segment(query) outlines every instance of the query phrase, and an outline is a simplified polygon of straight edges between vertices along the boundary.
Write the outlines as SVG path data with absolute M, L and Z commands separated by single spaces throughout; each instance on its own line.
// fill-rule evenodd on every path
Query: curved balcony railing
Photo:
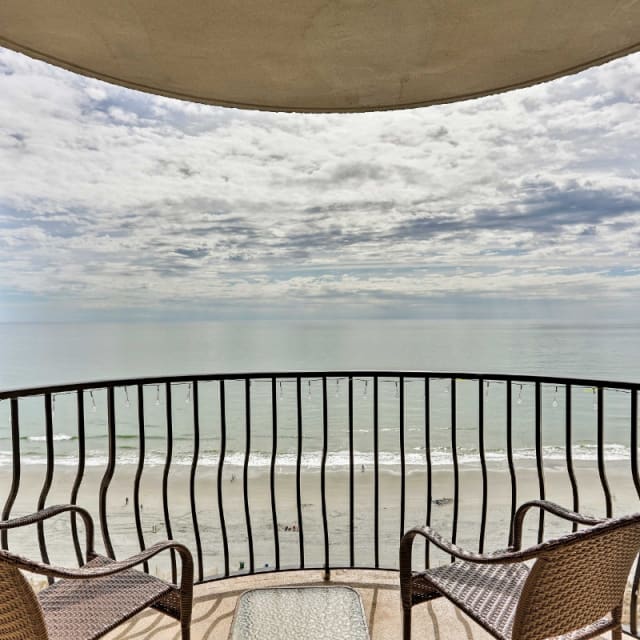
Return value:
M 459 544 L 481 551 L 508 545 L 517 504 L 530 498 L 548 498 L 578 510 L 607 515 L 639 510 L 640 478 L 638 471 L 638 383 L 548 377 L 444 372 L 352 371 L 219 374 L 102 381 L 0 392 L 0 465 L 5 478 L 2 518 L 39 509 L 54 502 L 80 503 L 97 514 L 105 553 L 113 556 L 144 549 L 158 538 L 176 538 L 190 546 L 196 559 L 196 583 L 265 571 L 313 568 L 397 569 L 398 540 L 405 529 L 419 523 L 435 526 Z M 33 546 L 43 559 L 71 555 L 83 562 L 76 523 L 72 520 L 69 532 L 39 526 Z M 637 635 L 637 594 L 640 571 L 631 576 L 628 632 Z M 531 543 L 562 530 L 541 515 L 529 532 Z M 1 532 L 2 547 L 28 551 L 29 541 Z M 444 560 L 437 549 L 420 550 L 425 566 Z M 144 567 L 148 571 L 165 571 L 176 577 L 175 557 L 166 566 Z M 70 532 L 73 548 L 61 541 Z

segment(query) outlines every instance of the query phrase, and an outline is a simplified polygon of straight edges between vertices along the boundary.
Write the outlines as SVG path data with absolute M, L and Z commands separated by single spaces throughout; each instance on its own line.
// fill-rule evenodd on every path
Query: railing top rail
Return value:
M 536 383 L 555 385 L 573 385 L 581 387 L 600 387 L 636 391 L 640 391 L 640 382 L 615 381 L 600 379 L 548 376 L 540 376 L 528 374 L 508 374 L 450 371 L 433 371 L 373 370 L 362 369 L 358 370 L 333 370 L 329 371 L 307 370 L 263 372 L 231 372 L 221 373 L 110 379 L 45 386 L 0 390 L 0 400 L 50 394 L 57 394 L 107 388 L 143 385 L 158 385 L 168 383 L 187 383 L 226 380 L 268 379 L 307 378 L 386 377 L 475 380 L 482 379 L 493 382 Z

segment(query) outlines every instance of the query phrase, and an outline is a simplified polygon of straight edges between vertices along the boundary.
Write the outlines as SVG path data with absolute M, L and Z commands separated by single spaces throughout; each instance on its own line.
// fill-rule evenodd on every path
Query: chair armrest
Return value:
M 555 503 L 544 500 L 533 500 L 524 503 L 519 507 L 514 518 L 513 541 L 513 546 L 514 550 L 519 550 L 521 546 L 522 536 L 522 529 L 525 517 L 528 511 L 532 508 L 538 508 L 566 520 L 577 523 L 590 526 L 600 524 L 606 520 L 578 513 L 567 509 Z
M 405 533 L 400 544 L 400 563 L 401 581 L 410 574 L 411 570 L 412 547 L 414 539 L 418 535 L 423 537 L 445 552 L 461 560 L 484 564 L 500 564 L 521 562 L 537 555 L 537 548 L 533 547 L 524 551 L 507 550 L 489 554 L 481 554 L 467 551 L 447 540 L 430 527 L 416 527 Z
M 74 514 L 80 515 L 84 523 L 86 539 L 87 558 L 94 553 L 94 526 L 92 518 L 89 512 L 85 509 L 76 505 L 68 504 L 66 505 L 56 505 L 45 508 L 35 513 L 0 522 L 0 530 L 16 528 L 39 523 L 47 519 L 66 512 Z
M 78 568 L 67 568 L 32 560 L 6 551 L 0 551 L 0 557 L 5 562 L 12 564 L 21 569 L 34 573 L 49 576 L 54 578 L 77 579 L 90 579 L 112 575 L 134 567 L 153 557 L 162 551 L 173 548 L 179 553 L 183 566 L 183 578 L 185 570 L 193 572 L 193 561 L 190 551 L 183 545 L 177 542 L 169 540 L 157 543 L 137 554 L 121 561 L 111 561 L 103 566 L 90 567 L 86 565 Z

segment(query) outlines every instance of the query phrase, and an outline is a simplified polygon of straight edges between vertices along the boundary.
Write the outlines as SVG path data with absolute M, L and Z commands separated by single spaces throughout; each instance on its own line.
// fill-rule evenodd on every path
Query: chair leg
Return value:
M 621 625 L 619 625 L 611 631 L 611 636 L 612 640 L 622 640 L 622 634 Z
M 190 640 L 190 625 L 189 623 L 181 622 L 181 640 Z
M 411 640 L 411 606 L 407 607 L 403 607 L 403 640 Z M 612 640 L 621 640 L 615 638 Z

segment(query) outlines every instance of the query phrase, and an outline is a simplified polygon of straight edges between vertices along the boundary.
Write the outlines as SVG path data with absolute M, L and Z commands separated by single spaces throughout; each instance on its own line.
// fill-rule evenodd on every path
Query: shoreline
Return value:
M 632 454 L 630 447 L 622 443 L 606 443 L 603 448 L 603 458 L 606 464 L 628 462 Z M 597 444 L 574 444 L 571 449 L 571 459 L 575 465 L 596 463 L 598 458 Z M 545 466 L 552 467 L 566 465 L 566 447 L 554 445 L 546 445 L 541 448 L 541 457 Z M 349 468 L 350 453 L 348 449 L 327 450 L 326 471 L 343 471 Z M 415 472 L 427 466 L 427 458 L 423 447 L 405 450 L 404 457 L 406 467 Z M 431 464 L 434 469 L 445 469 L 451 467 L 453 459 L 450 447 L 431 447 Z M 275 465 L 281 473 L 295 472 L 297 461 L 297 450 L 283 451 L 279 450 L 276 455 Z M 458 465 L 471 468 L 481 464 L 480 453 L 477 448 L 457 447 Z M 401 456 L 397 449 L 389 450 L 380 449 L 378 463 L 381 470 L 392 471 L 401 464 Z M 301 466 L 308 472 L 320 471 L 323 450 L 304 450 L 301 455 Z M 251 450 L 248 461 L 252 468 L 271 469 L 272 449 L 261 451 Z M 193 449 L 179 449 L 175 442 L 170 466 L 181 467 L 191 467 L 193 463 Z M 116 467 L 138 467 L 138 450 L 130 454 L 130 448 L 117 448 L 116 453 Z M 536 461 L 536 451 L 534 447 L 521 447 L 512 449 L 513 464 L 524 465 Z M 498 468 L 508 462 L 507 452 L 504 448 L 484 450 L 485 460 L 488 468 L 493 466 Z M 165 467 L 167 449 L 146 451 L 144 462 L 144 468 Z M 36 453 L 22 453 L 20 460 L 22 468 L 46 466 L 46 450 Z M 197 462 L 199 468 L 217 469 L 220 463 L 219 452 L 200 451 Z M 99 453 L 90 451 L 85 454 L 84 462 L 85 468 L 105 467 L 109 461 L 107 456 L 102 449 Z M 245 459 L 245 450 L 227 451 L 223 463 L 224 468 L 243 468 Z M 374 466 L 374 454 L 372 450 L 353 449 L 354 466 Z M 55 452 L 55 467 L 77 468 L 79 460 L 76 452 L 68 454 Z M 12 468 L 12 451 L 4 448 L 0 453 L 0 474 L 3 468 Z

